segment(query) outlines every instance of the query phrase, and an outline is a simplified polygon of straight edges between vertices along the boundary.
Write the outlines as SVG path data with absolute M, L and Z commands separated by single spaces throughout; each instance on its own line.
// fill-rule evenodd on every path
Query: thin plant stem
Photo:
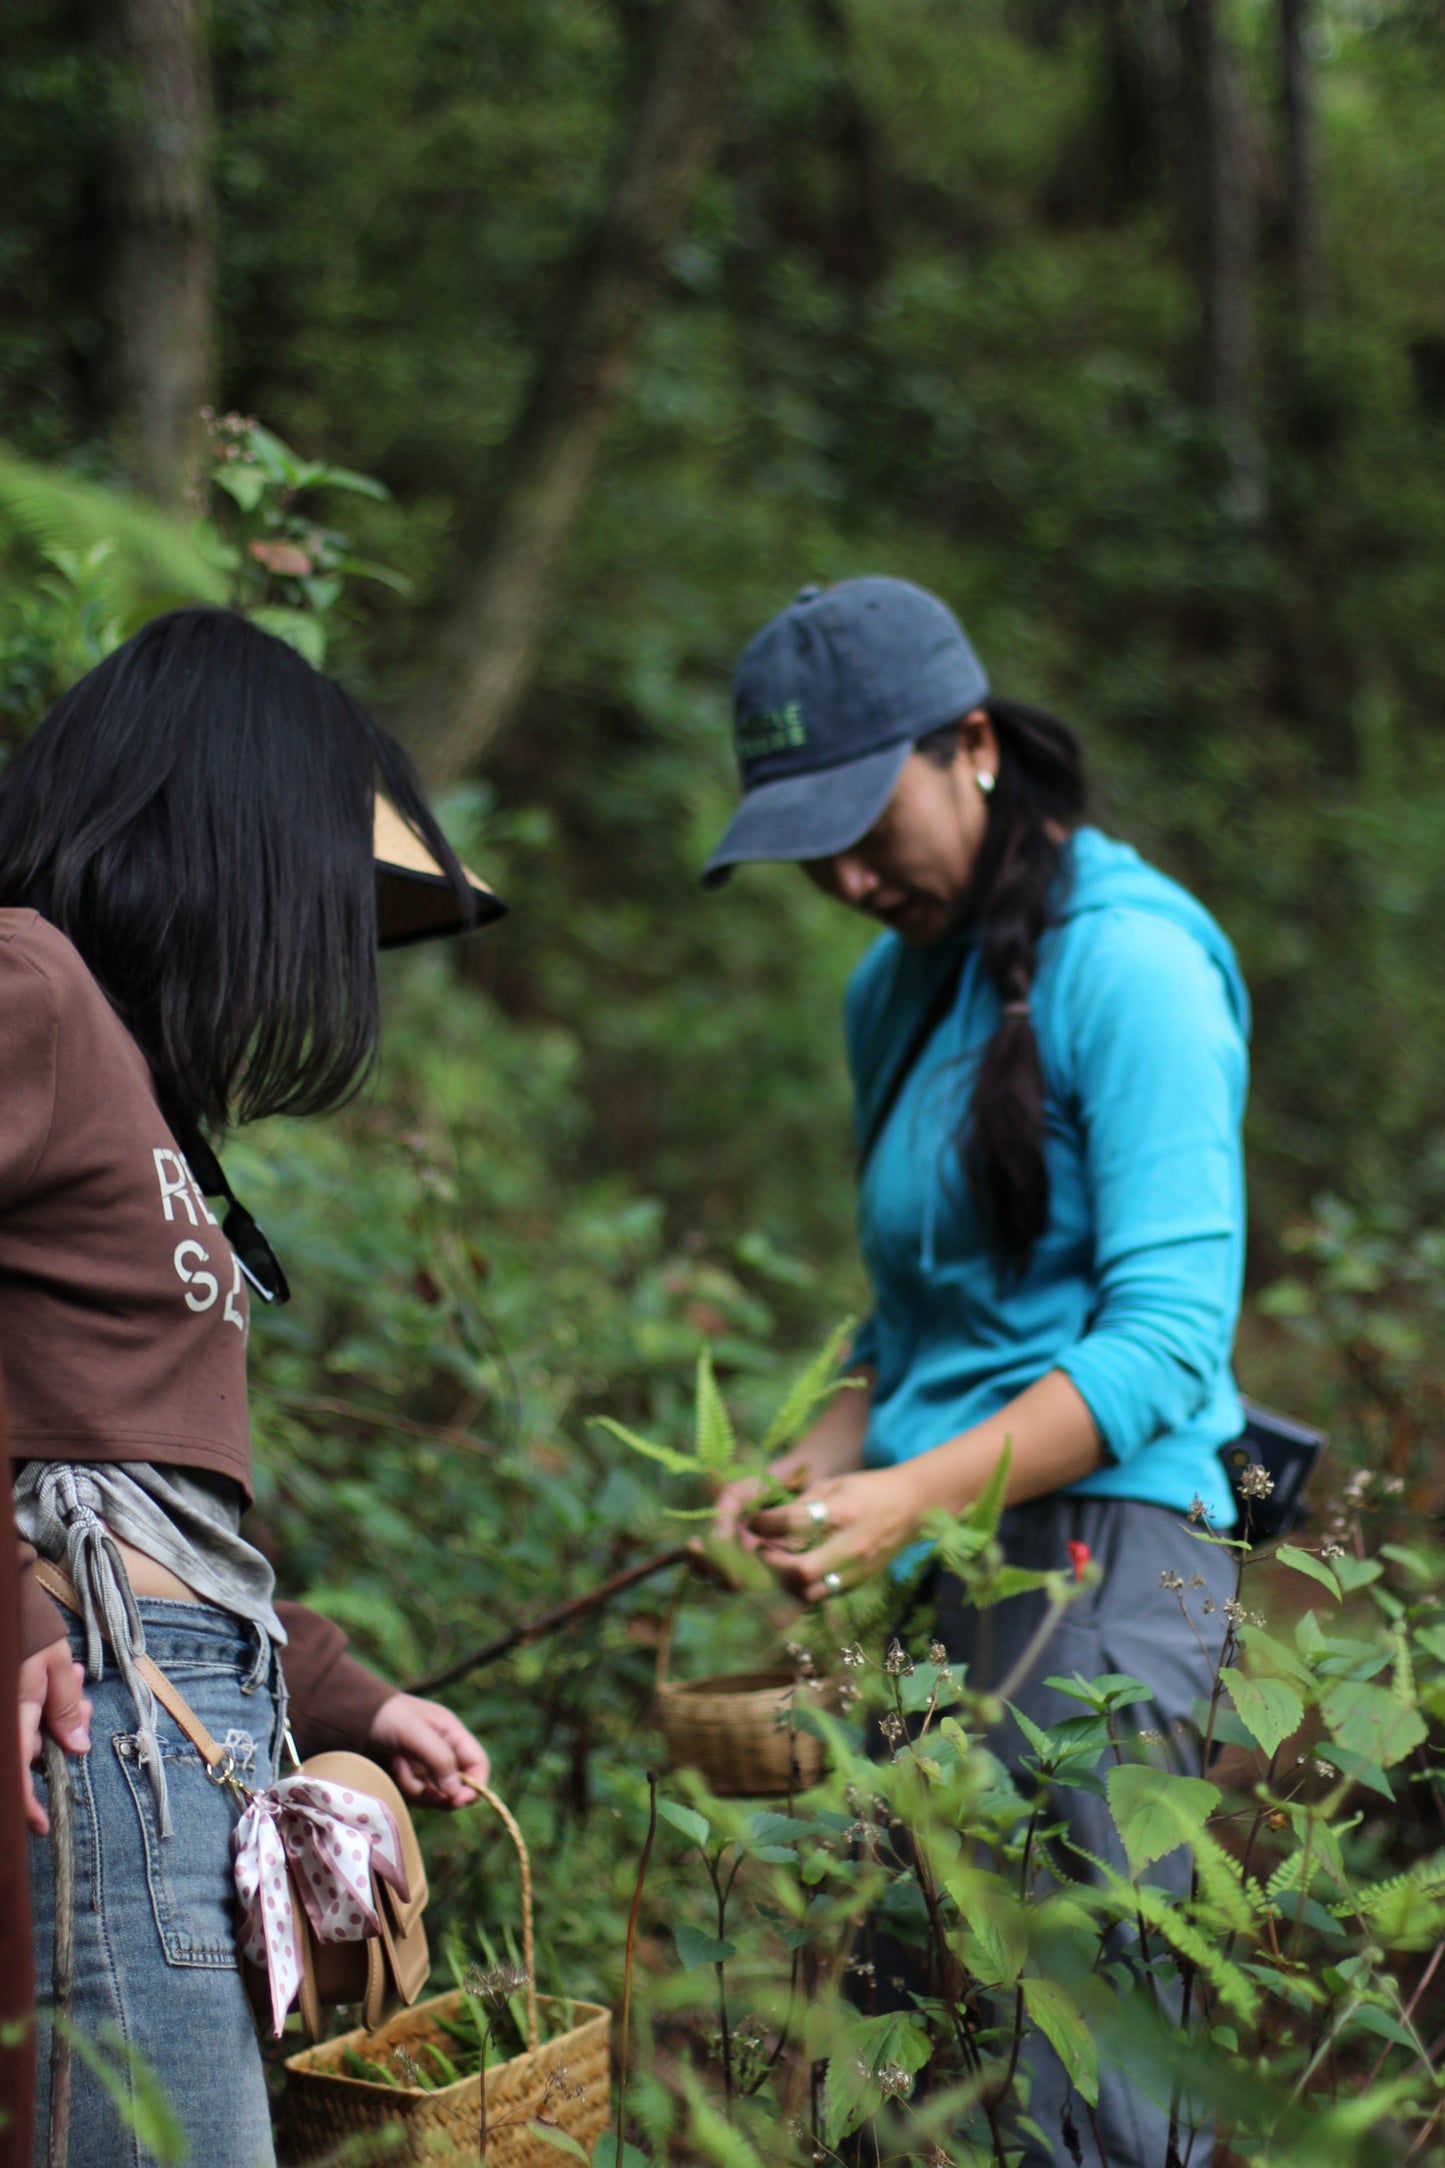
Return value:
M 647 1776 L 649 1791 L 649 1823 L 639 1863 L 626 1932 L 616 2128 L 616 2162 L 620 2168 L 623 2160 L 625 2110 L 629 2060 L 630 2018 L 636 1934 L 642 1896 L 657 1825 L 657 1776 L 649 1769 Z

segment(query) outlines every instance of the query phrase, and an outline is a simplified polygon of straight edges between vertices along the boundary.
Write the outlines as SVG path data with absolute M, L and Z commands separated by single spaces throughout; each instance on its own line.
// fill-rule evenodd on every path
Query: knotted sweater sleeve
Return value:
M 1089 914 L 1071 931 L 1089 942 L 1087 964 L 1074 977 L 1063 1033 L 1068 1095 L 1081 1126 L 1096 1231 L 1094 1269 L 1097 1297 L 1087 1331 L 1057 1362 L 1086 1400 L 1110 1458 L 1124 1462 L 1155 1438 L 1187 1423 L 1202 1407 L 1232 1345 L 1240 1298 L 1244 1220 L 1241 1123 L 1248 1071 L 1244 1032 L 1221 967 L 1190 932 L 1166 919 L 1133 910 Z

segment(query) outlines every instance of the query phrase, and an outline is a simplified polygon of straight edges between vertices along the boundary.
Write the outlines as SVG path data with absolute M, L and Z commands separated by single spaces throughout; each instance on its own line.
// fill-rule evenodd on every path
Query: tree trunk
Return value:
M 1281 0 L 1282 94 L 1285 146 L 1284 244 L 1293 300 L 1301 317 L 1316 314 L 1323 298 L 1323 243 L 1321 197 L 1321 160 L 1313 75 L 1306 49 L 1312 13 L 1310 0 Z
M 1228 499 L 1242 517 L 1257 519 L 1264 510 L 1264 461 L 1253 413 L 1254 339 L 1252 290 L 1254 207 L 1244 87 L 1224 28 L 1222 0 L 1183 0 L 1185 110 L 1192 144 L 1199 310 L 1197 373 L 1200 401 L 1219 423 L 1229 468 Z
M 464 774 L 514 715 L 530 684 L 551 614 L 567 547 L 583 508 L 602 438 L 626 381 L 638 337 L 663 284 L 668 257 L 682 230 L 721 133 L 753 0 L 674 0 L 661 26 L 631 138 L 609 204 L 575 271 L 511 452 L 485 545 L 437 645 L 437 671 L 407 720 L 405 733 L 429 783 L 436 789 Z
M 1109 198 L 1115 212 L 1124 212 L 1155 197 L 1173 162 L 1180 133 L 1181 69 L 1178 17 L 1166 0 L 1102 0 L 1106 65 L 1105 116 Z
M 206 35 L 206 0 L 116 0 L 105 27 L 120 64 L 121 108 L 110 175 L 118 346 L 118 423 L 123 457 L 135 485 L 160 503 L 179 506 L 199 437 L 199 409 L 211 391 L 215 276 L 211 172 L 212 118 Z

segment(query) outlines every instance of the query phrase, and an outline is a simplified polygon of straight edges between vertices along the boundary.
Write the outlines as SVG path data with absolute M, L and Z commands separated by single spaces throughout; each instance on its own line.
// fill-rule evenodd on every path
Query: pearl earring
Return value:
M 977 771 L 975 778 L 979 790 L 987 797 L 995 788 L 996 779 L 995 775 L 989 771 Z

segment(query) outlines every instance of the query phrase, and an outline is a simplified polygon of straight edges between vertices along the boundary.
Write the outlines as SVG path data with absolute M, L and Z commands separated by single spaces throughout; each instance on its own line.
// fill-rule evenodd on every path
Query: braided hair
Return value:
M 1038 1043 L 1029 1005 L 1040 940 L 1049 923 L 1063 842 L 1084 816 L 1086 796 L 1082 749 L 1072 729 L 1048 712 L 1028 704 L 991 698 L 983 703 L 998 742 L 999 764 L 982 847 L 972 882 L 969 916 L 979 935 L 982 968 L 1004 1012 L 986 1049 L 956 1141 L 974 1203 L 989 1229 L 1001 1280 L 1022 1276 L 1048 1220 L 1049 1186 L 1044 1154 L 1044 1083 Z M 917 748 L 941 766 L 950 765 L 960 747 L 956 725 L 921 738 Z

